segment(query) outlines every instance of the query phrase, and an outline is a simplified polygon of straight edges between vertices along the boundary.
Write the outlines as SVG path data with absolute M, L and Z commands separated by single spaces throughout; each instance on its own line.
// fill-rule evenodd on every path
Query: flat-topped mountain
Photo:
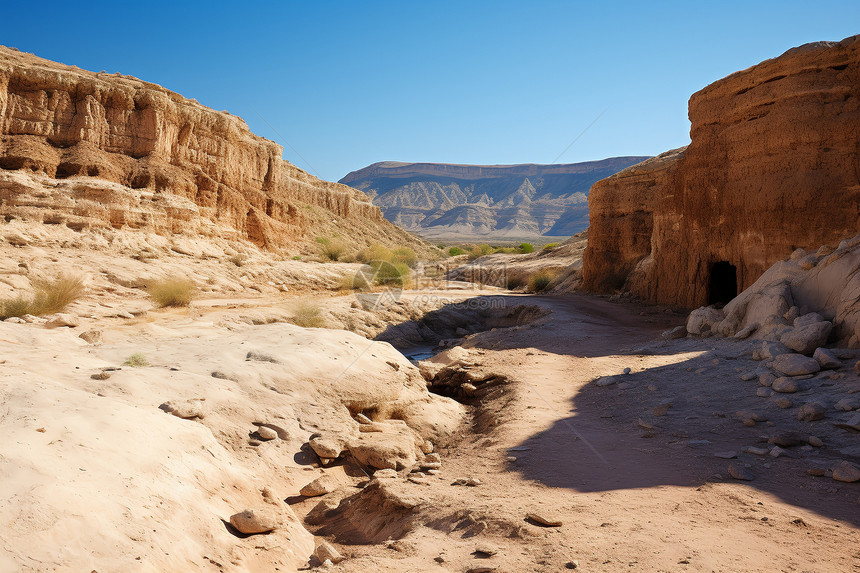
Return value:
M 641 155 L 570 164 L 548 165 L 529 164 L 492 166 L 425 163 L 379 162 L 348 174 L 340 182 L 365 192 L 382 211 L 388 220 L 406 229 L 428 237 L 477 237 L 491 235 L 495 237 L 518 237 L 571 235 L 588 227 L 587 195 L 592 184 L 621 170 L 647 159 Z

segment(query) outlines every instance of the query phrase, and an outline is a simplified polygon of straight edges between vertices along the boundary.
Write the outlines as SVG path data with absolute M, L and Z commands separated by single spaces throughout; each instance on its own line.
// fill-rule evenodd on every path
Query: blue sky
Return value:
M 160 84 L 211 107 L 244 117 L 254 132 L 283 144 L 287 160 L 328 180 L 337 180 L 348 172 L 384 160 L 493 164 L 575 162 L 621 155 L 651 155 L 689 143 L 688 96 L 713 81 L 806 42 L 841 39 L 860 32 L 860 1 L 778 2 L 524 2 L 373 2 L 360 2 L 261 2 L 253 5 L 221 2 L 41 2 L 35 9 L 20 1 L 3 7 L 0 42 L 43 57 L 95 71 L 121 72 Z M 595 124 L 563 154 L 566 147 L 599 116 Z

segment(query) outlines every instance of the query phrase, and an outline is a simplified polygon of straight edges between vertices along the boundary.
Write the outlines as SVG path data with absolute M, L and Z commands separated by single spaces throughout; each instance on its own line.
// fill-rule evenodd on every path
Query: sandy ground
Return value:
M 742 381 L 741 375 L 764 367 L 750 358 L 751 342 L 741 343 L 715 339 L 660 341 L 659 331 L 684 321 L 680 316 L 585 296 L 530 298 L 553 311 L 552 319 L 536 327 L 475 334 L 465 345 L 468 355 L 455 354 L 475 371 L 494 372 L 508 377 L 509 384 L 482 401 L 472 432 L 442 451 L 443 475 L 429 477 L 429 482 L 409 485 L 424 501 L 417 524 L 386 552 L 375 546 L 344 544 L 341 570 L 444 571 L 559 571 L 575 567 L 584 571 L 860 571 L 860 486 L 805 474 L 807 468 L 857 457 L 858 434 L 833 428 L 832 419 L 798 423 L 794 409 L 783 410 L 756 394 L 758 380 Z M 789 429 L 822 437 L 825 448 L 790 448 L 779 458 L 742 453 L 743 446 L 767 446 L 767 438 Z M 822 376 L 825 391 L 836 385 L 842 394 L 860 391 L 860 384 L 848 361 L 835 382 Z M 543 528 L 525 520 L 532 510 L 562 520 L 562 527 Z M 733 462 L 747 465 L 756 478 L 749 482 L 730 479 L 726 467 Z M 754 410 L 770 420 L 748 428 L 734 417 L 739 410 Z M 484 482 L 474 489 L 452 486 L 454 476 L 473 476 Z M 616 384 L 598 388 L 593 380 L 605 375 L 620 375 Z M 670 401 L 672 405 L 664 416 L 654 416 L 654 407 Z M 475 551 L 488 544 L 499 550 L 491 557 Z M 311 501 L 296 504 L 299 512 Z M 716 455 L 736 455 L 732 461 Z

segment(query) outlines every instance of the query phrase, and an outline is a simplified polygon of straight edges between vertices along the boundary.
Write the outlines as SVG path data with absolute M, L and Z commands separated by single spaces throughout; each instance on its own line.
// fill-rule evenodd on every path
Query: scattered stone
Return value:
M 437 453 L 428 453 L 430 454 L 426 454 L 424 458 L 424 462 L 429 463 L 441 463 L 441 456 Z
M 813 357 L 820 365 L 822 369 L 839 369 L 842 365 L 841 361 L 828 350 L 820 347 L 814 351 Z
M 834 405 L 834 409 L 841 411 L 851 411 L 856 409 L 860 406 L 860 402 L 857 401 L 851 398 L 843 398 Z
M 860 414 L 856 414 L 850 418 L 845 422 L 838 422 L 833 425 L 840 428 L 852 430 L 860 432 Z
M 791 351 L 781 343 L 773 341 L 762 341 L 762 346 L 753 352 L 753 359 L 758 361 L 765 360 L 772 360 L 778 355 L 790 353 Z
M 756 378 L 757 377 L 755 373 L 749 372 L 740 376 L 740 379 L 744 381 L 750 381 Z
M 272 531 L 280 527 L 281 523 L 278 513 L 275 510 L 268 509 L 247 509 L 235 514 L 231 516 L 229 520 L 232 526 L 243 534 L 257 534 Z
M 731 477 L 738 480 L 751 481 L 755 478 L 751 471 L 744 466 L 738 463 L 731 463 L 728 467 L 728 472 Z
M 487 544 L 481 544 L 476 547 L 475 552 L 488 556 L 496 555 L 499 551 L 497 547 Z
M 710 445 L 712 442 L 708 440 L 702 439 L 694 439 L 686 441 L 686 445 L 689 447 L 693 447 L 693 448 L 697 447 Z
M 526 521 L 530 521 L 544 527 L 559 527 L 563 524 L 561 520 L 548 517 L 547 515 L 532 512 L 526 515 Z
M 770 397 L 773 393 L 774 392 L 770 389 L 765 387 L 759 387 L 756 391 L 756 395 L 759 397 L 763 397 L 765 398 Z
M 300 491 L 300 495 L 307 497 L 314 497 L 324 495 L 333 492 L 338 488 L 339 484 L 335 478 L 329 475 L 323 475 L 304 486 Z
M 799 354 L 781 354 L 774 359 L 773 364 L 774 369 L 788 376 L 797 376 L 816 373 L 821 369 L 819 363 L 815 359 Z
M 333 459 L 339 458 L 345 448 L 345 443 L 341 439 L 331 436 L 315 435 L 310 438 L 309 445 L 320 458 Z
M 735 339 L 742 340 L 748 338 L 759 328 L 759 324 L 753 323 L 745 327 L 737 332 L 733 337 Z
M 850 483 L 860 481 L 860 468 L 847 461 L 843 460 L 833 468 L 832 475 L 833 479 L 841 482 Z
M 679 339 L 687 336 L 687 331 L 686 326 L 682 325 L 662 332 L 661 337 L 666 340 L 670 340 Z
M 358 413 L 355 417 L 356 421 L 360 424 L 372 424 L 373 422 L 372 420 L 362 413 Z
M 785 450 L 778 446 L 775 446 L 770 450 L 769 455 L 772 457 L 777 458 L 781 456 L 781 455 L 785 453 Z
M 639 427 L 645 430 L 651 431 L 654 430 L 654 426 L 651 424 L 646 422 L 640 418 L 637 423 Z
M 463 478 L 457 478 L 453 481 L 451 485 L 456 486 L 462 486 L 475 487 L 480 485 L 483 483 L 480 479 L 472 477 L 465 477 Z
M 498 570 L 498 566 L 489 566 L 481 565 L 483 566 L 473 567 L 466 570 L 466 573 L 491 573 Z
M 833 326 L 831 322 L 827 321 L 819 321 L 821 322 L 804 323 L 783 334 L 780 338 L 780 342 L 790 349 L 802 354 L 810 354 L 814 352 L 816 348 L 820 347 L 825 344 Z M 800 321 L 807 317 L 799 317 L 795 322 Z
M 421 470 L 437 470 L 441 469 L 441 462 L 422 462 L 418 464 L 418 465 Z
M 91 375 L 91 379 L 98 380 L 106 380 L 110 378 L 111 377 L 111 373 L 103 370 L 97 373 Z
M 595 383 L 596 387 L 607 387 L 616 383 L 615 377 L 609 376 L 607 377 L 602 377 L 597 379 Z
M 314 555 L 320 562 L 324 562 L 327 560 L 334 564 L 340 563 L 344 559 L 334 546 L 325 541 L 321 541 L 316 547 L 314 551 Z
M 714 456 L 723 459 L 732 459 L 737 457 L 737 452 L 733 451 L 726 451 L 724 452 L 718 452 L 714 453 Z
M 743 452 L 748 453 L 754 455 L 763 456 L 768 454 L 770 450 L 766 448 L 755 447 L 753 446 L 748 446 L 743 449 Z
M 396 470 L 389 468 L 384 469 L 376 470 L 372 475 L 374 479 L 387 479 L 394 478 L 398 477 Z
M 273 429 L 266 426 L 259 425 L 256 431 L 262 440 L 267 441 L 276 439 L 279 437 L 277 432 Z
M 762 422 L 767 421 L 767 418 L 760 415 L 754 412 L 748 411 L 738 411 L 734 416 L 739 420 L 746 426 L 752 427 L 758 422 Z
M 633 370 L 629 367 L 627 367 L 623 369 L 623 374 L 625 375 L 629 375 L 632 371 Z
M 668 411 L 673 404 L 670 402 L 663 402 L 654 408 L 653 412 L 654 416 L 659 417 L 664 416 Z
M 808 468 L 806 471 L 807 474 L 813 476 L 824 476 L 825 474 L 825 468 L 813 467 L 812 468 Z
M 566 569 L 577 569 L 579 566 L 579 562 L 576 560 L 572 561 L 570 561 L 565 564 Z
M 19 317 L 10 317 L 6 319 L 2 322 L 8 323 L 15 324 L 25 324 L 27 323 L 23 318 Z
M 772 401 L 773 403 L 780 408 L 784 409 L 791 408 L 793 405 L 792 401 L 786 397 L 778 397 Z
M 69 327 L 73 328 L 80 325 L 78 318 L 72 315 L 64 313 L 61 313 L 56 315 L 45 324 L 45 328 L 52 328 Z
M 808 444 L 814 447 L 823 447 L 824 445 L 824 441 L 819 438 L 815 436 L 810 436 L 808 439 Z
M 771 387 L 774 392 L 785 393 L 794 393 L 803 390 L 803 385 L 797 380 L 787 377 L 782 377 L 775 379 Z
M 204 399 L 188 399 L 190 400 L 169 401 L 160 405 L 159 408 L 166 412 L 183 419 L 204 418 L 205 414 Z
M 759 385 L 765 387 L 770 387 L 777 378 L 774 374 L 768 371 L 763 373 L 759 377 Z
M 824 317 L 820 314 L 815 312 L 810 312 L 810 313 L 799 315 L 792 320 L 792 323 L 794 327 L 798 328 L 825 321 Z
M 797 432 L 790 431 L 788 432 L 784 432 L 772 437 L 768 440 L 768 443 L 786 448 L 800 446 L 808 442 L 805 436 Z
M 797 419 L 800 421 L 813 421 L 823 419 L 826 412 L 826 407 L 818 401 L 814 402 L 810 402 L 806 403 L 799 408 L 796 414 Z
M 90 329 L 80 334 L 78 337 L 91 344 L 95 344 L 101 342 L 102 338 L 102 331 L 95 329 Z

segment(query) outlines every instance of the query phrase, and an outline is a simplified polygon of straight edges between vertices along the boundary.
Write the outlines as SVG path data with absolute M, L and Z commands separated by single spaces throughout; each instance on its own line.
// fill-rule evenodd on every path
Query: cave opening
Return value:
M 708 304 L 724 305 L 736 297 L 738 293 L 737 286 L 737 270 L 735 266 L 726 261 L 719 261 L 712 264 L 710 275 L 708 297 Z

